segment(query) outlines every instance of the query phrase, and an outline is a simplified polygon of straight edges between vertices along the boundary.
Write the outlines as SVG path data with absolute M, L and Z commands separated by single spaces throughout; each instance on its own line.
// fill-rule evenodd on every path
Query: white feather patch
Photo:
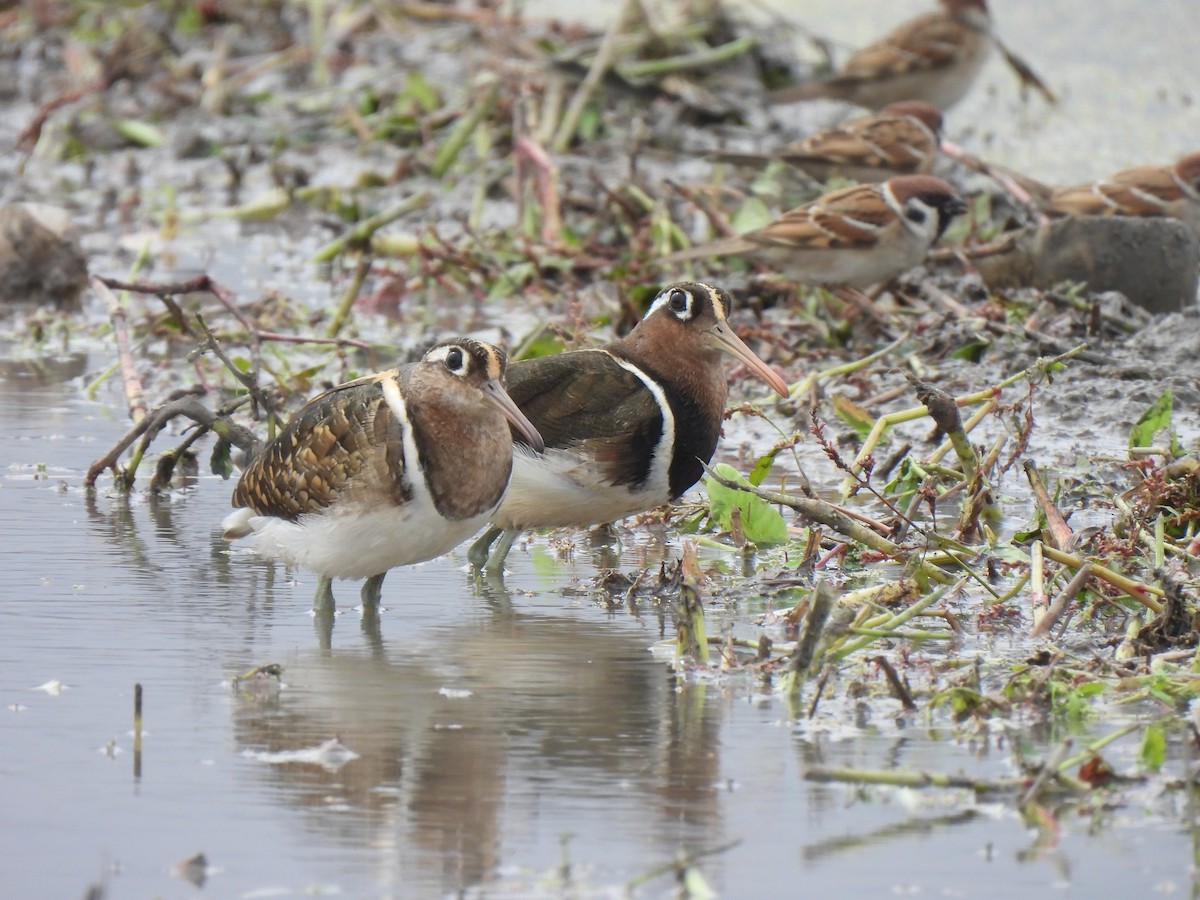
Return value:
M 675 419 L 665 394 L 657 383 L 633 364 L 613 357 L 616 363 L 640 379 L 657 402 L 663 418 L 663 429 L 645 481 L 639 486 L 609 484 L 596 462 L 573 450 L 551 448 L 539 456 L 523 445 L 515 445 L 512 476 L 507 491 L 491 522 L 504 529 L 585 526 L 610 522 L 655 508 L 670 500 L 669 470 L 675 443 Z

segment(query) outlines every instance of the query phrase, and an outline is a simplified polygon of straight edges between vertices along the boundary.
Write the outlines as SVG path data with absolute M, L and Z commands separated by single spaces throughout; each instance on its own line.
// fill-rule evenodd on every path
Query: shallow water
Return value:
M 1 505 L 5 523 L 5 591 L 0 607 L 1 770 L 6 826 L 0 880 L 14 896 L 80 896 L 89 883 L 107 881 L 111 897 L 195 897 L 171 867 L 198 852 L 206 854 L 209 896 L 295 896 L 327 892 L 359 897 L 620 895 L 622 886 L 694 853 L 709 885 L 727 896 L 913 893 L 969 897 L 1130 895 L 1189 883 L 1190 847 L 1167 801 L 1146 795 L 1143 806 L 1063 817 L 1064 834 L 1054 847 L 1027 830 L 1008 803 L 978 804 L 956 792 L 864 791 L 802 780 L 810 764 L 919 768 L 988 777 L 1014 775 L 1015 744 L 1035 758 L 1050 746 L 993 722 L 991 733 L 960 741 L 879 700 L 861 708 L 827 705 L 795 725 L 783 700 L 742 680 L 680 681 L 649 648 L 673 630 L 655 608 L 610 610 L 587 594 L 597 560 L 584 544 L 564 560 L 542 539 L 514 555 L 506 589 L 475 586 L 460 555 L 390 574 L 379 619 L 363 621 L 350 583 L 339 586 L 343 612 L 326 635 L 307 613 L 313 584 L 241 553 L 230 556 L 217 531 L 231 487 L 212 476 L 161 500 L 87 498 L 80 487 L 85 468 L 125 427 L 120 412 L 79 398 L 79 372 L 93 365 L 75 356 L 35 375 L 6 375 L 0 386 Z M 285 667 L 280 690 L 234 689 L 229 678 L 268 662 Z M 628 573 L 680 549 L 643 536 L 618 561 Z M 146 692 L 142 753 L 132 752 L 133 685 Z M 636 896 L 669 896 L 676 889 L 670 873 L 647 879 Z M 752 599 L 712 622 L 747 622 L 763 603 Z M 1127 766 L 1137 748 L 1118 744 L 1109 759 Z M 353 758 L 315 752 L 335 737 Z M 1089 838 L 1092 815 L 1107 825 Z
M 363 621 L 353 584 L 335 586 L 343 612 L 327 634 L 309 616 L 313 580 L 227 550 L 218 532 L 232 486 L 210 475 L 162 499 L 87 497 L 81 487 L 85 469 L 128 427 L 122 401 L 111 383 L 94 403 L 82 398 L 82 384 L 112 361 L 107 353 L 15 362 L 0 350 L 0 490 L 4 576 L 0 599 L 0 785 L 4 809 L 0 881 L 10 896 L 81 896 L 89 883 L 107 883 L 110 897 L 196 897 L 173 865 L 204 852 L 209 896 L 619 896 L 636 880 L 635 896 L 673 896 L 672 862 L 690 854 L 712 888 L 729 897 L 922 895 L 977 898 L 1126 896 L 1191 891 L 1195 855 L 1176 796 L 1133 792 L 1131 804 L 1112 810 L 1062 811 L 1057 842 L 1030 831 L 1009 802 L 979 803 L 957 792 L 854 788 L 802 779 L 812 764 L 959 772 L 982 778 L 1014 776 L 1020 760 L 1042 758 L 1063 735 L 998 721 L 969 740 L 901 711 L 894 701 L 823 703 L 811 720 L 744 679 L 679 680 L 650 648 L 674 631 L 668 614 L 647 606 L 608 608 L 591 589 L 602 566 L 631 574 L 680 554 L 681 539 L 626 531 L 623 553 L 579 539 L 566 554 L 543 537 L 512 553 L 506 587 L 475 585 L 461 554 L 390 574 L 379 618 Z M 982 88 L 951 115 L 949 133 L 971 148 L 1050 180 L 1075 180 L 1193 150 L 1200 106 L 1184 100 L 1195 71 L 1192 4 L 1106 2 L 1057 4 L 995 0 L 1000 31 L 1065 97 L 1060 112 L 1016 102 L 1010 75 L 993 62 Z M 252 225 L 210 224 L 170 246 L 182 268 L 203 267 L 247 296 L 273 285 L 303 298 L 321 292 L 305 259 L 311 246 L 284 254 Z M 888 3 L 888 18 L 847 15 L 851 3 L 807 3 L 813 29 L 856 43 L 928 4 L 921 0 Z M 729 624 L 746 631 L 768 601 L 750 597 L 731 610 L 710 610 L 710 632 Z M 232 687 L 230 678 L 269 662 L 285 668 L 279 690 Z M 139 755 L 131 735 L 134 684 L 145 689 L 145 734 Z M 1138 748 L 1127 739 L 1104 751 L 1118 770 L 1132 769 Z M 1124 437 L 1094 434 L 1077 451 L 1119 448 Z M 89 245 L 114 273 L 112 240 L 94 234 Z M 955 651 L 966 657 L 992 649 L 982 641 Z M 316 752 L 335 737 L 348 754 Z M 1117 726 L 1096 724 L 1077 743 Z M 53 183 L 49 166 L 29 177 Z M 709 562 L 737 565 L 714 549 Z

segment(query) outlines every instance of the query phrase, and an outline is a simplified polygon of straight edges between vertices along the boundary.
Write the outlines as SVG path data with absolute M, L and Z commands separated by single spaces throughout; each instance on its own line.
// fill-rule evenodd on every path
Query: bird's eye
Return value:
M 446 355 L 445 362 L 448 369 L 453 373 L 460 374 L 465 368 L 464 352 L 459 347 L 454 347 L 449 349 Z
M 906 218 L 917 224 L 921 224 L 925 222 L 927 217 L 925 210 L 913 205 L 906 207 L 905 214 Z
M 683 290 L 677 288 L 672 290 L 668 298 L 668 304 L 671 311 L 675 313 L 685 313 L 689 311 L 690 303 L 691 298 L 689 294 Z

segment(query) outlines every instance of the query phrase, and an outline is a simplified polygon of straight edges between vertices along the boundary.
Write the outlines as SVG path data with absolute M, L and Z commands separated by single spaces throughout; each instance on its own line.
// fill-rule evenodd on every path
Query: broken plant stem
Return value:
M 650 59 L 618 64 L 615 68 L 618 74 L 627 81 L 634 82 L 654 77 L 697 69 L 706 70 L 712 66 L 719 65 L 753 50 L 758 44 L 757 38 L 749 37 L 741 37 L 715 47 L 707 47 L 692 53 L 657 59 Z
M 1018 801 L 1018 807 L 1023 807 L 1027 804 L 1035 802 L 1046 786 L 1059 772 L 1059 768 L 1069 752 L 1073 744 L 1073 739 L 1068 737 L 1057 745 L 1048 759 L 1044 761 L 1038 772 Z
M 897 350 L 910 335 L 906 333 L 896 338 L 893 342 L 864 357 L 811 373 L 789 386 L 789 398 L 797 398 L 808 394 L 815 384 L 837 376 L 849 374 L 862 369 Z M 786 402 L 781 398 L 774 394 L 751 401 L 756 405 L 762 406 L 770 402 Z
M 1023 371 L 1014 374 L 983 390 L 954 398 L 957 406 L 971 406 L 996 400 L 1003 389 L 1024 379 L 1033 379 L 1042 377 L 1055 366 L 1083 352 L 1088 346 L 1085 342 L 1057 356 L 1040 358 Z M 861 471 L 863 464 L 872 453 L 891 426 L 925 417 L 929 413 L 924 405 L 881 415 L 876 421 L 852 465 L 852 471 Z M 858 486 L 858 481 L 848 476 L 843 482 L 841 490 L 844 498 Z M 964 429 L 970 425 L 969 420 Z
M 785 692 L 795 694 L 805 680 L 816 657 L 818 647 L 828 618 L 836 603 L 837 598 L 833 588 L 827 581 L 821 580 L 815 586 L 809 597 L 809 608 L 794 648 L 789 659 L 789 670 L 781 686 Z
M 1053 628 L 1066 610 L 1070 602 L 1075 598 L 1091 576 L 1092 563 L 1085 563 L 1078 570 L 1071 580 L 1040 615 L 1035 612 L 1035 624 L 1029 636 L 1035 639 L 1043 637 Z
M 921 558 L 912 558 L 910 551 L 855 521 L 828 502 L 814 498 L 799 497 L 764 489 L 758 486 L 740 483 L 720 476 L 706 464 L 705 471 L 717 483 L 729 488 L 754 494 L 770 503 L 787 506 L 801 515 L 826 526 L 879 553 L 912 564 L 925 578 L 940 583 L 947 583 L 951 578 L 935 566 L 929 565 Z
M 923 612 L 930 606 L 940 601 L 951 592 L 961 590 L 967 579 L 962 579 L 952 585 L 944 585 L 932 594 L 919 600 L 902 612 L 891 616 L 882 623 L 871 623 L 872 630 L 893 632 L 917 615 Z M 827 648 L 825 655 L 826 661 L 832 663 L 840 662 L 852 653 L 865 647 L 879 639 L 877 636 L 866 635 L 843 644 L 837 649 Z
M 1160 587 L 1138 582 L 1116 572 L 1101 564 L 1043 545 L 1043 554 L 1052 560 L 1077 570 L 1090 563 L 1093 575 L 1124 592 L 1137 601 L 1156 613 L 1162 612 L 1162 604 L 1153 595 L 1163 596 L 1165 591 Z
M 258 404 L 269 417 L 282 423 L 275 403 L 262 390 L 253 374 L 241 370 L 228 356 L 220 345 L 215 336 L 201 316 L 197 313 L 196 320 L 206 337 L 205 348 L 211 351 L 242 386 L 246 389 L 254 403 Z
M 1174 715 L 1165 715 L 1149 723 L 1138 722 L 1125 725 L 1094 741 L 1085 746 L 1077 753 L 1061 760 L 1058 765 L 1058 772 L 1060 776 L 1065 774 L 1067 770 L 1082 764 L 1097 754 L 1099 750 L 1127 735 L 1144 728 L 1167 723 L 1174 719 Z
M 121 454 L 135 441 L 144 434 L 153 439 L 171 419 L 184 415 L 203 426 L 253 457 L 261 450 L 261 441 L 254 433 L 229 419 L 227 415 L 212 411 L 193 396 L 185 396 L 168 402 L 149 413 L 138 422 L 102 457 L 94 462 L 89 468 L 85 478 L 85 487 L 92 489 L 101 472 L 112 469 L 119 488 L 126 492 L 131 488 L 136 466 L 124 473 L 118 472 L 116 466 Z
M 971 481 L 978 466 L 978 457 L 965 432 L 957 403 L 951 395 L 929 383 L 918 379 L 910 373 L 906 373 L 906 378 L 915 390 L 918 399 L 926 409 L 929 416 L 949 440 L 962 468 L 964 480 Z
M 103 279 L 96 277 L 91 277 L 91 285 L 107 308 L 117 346 L 119 367 L 131 420 L 137 423 L 147 415 L 147 407 L 144 397 L 144 389 L 134 361 L 128 332 L 126 311 L 122 302 L 109 288 Z
M 614 62 L 617 40 L 630 13 L 637 4 L 636 0 L 622 0 L 606 32 L 583 80 L 570 102 L 551 143 L 551 152 L 562 153 L 568 149 L 594 92 Z
M 312 257 L 312 261 L 318 263 L 328 262 L 349 248 L 369 248 L 371 240 L 377 231 L 399 218 L 423 208 L 431 202 L 433 196 L 427 191 L 419 191 L 393 207 L 376 214 L 358 223 L 346 234 L 325 245 Z
M 1066 550 L 1070 545 L 1073 533 L 1047 491 L 1035 461 L 1031 459 L 1024 460 L 1023 467 L 1039 508 L 1046 518 L 1048 535 L 1051 545 L 1058 550 Z
M 814 766 L 808 768 L 803 776 L 806 780 L 818 782 L 842 782 L 915 788 L 933 787 L 967 789 L 979 794 L 1014 793 L 1025 785 L 1020 779 L 1003 779 L 991 781 L 928 771 L 873 770 L 844 767 Z
M 353 305 L 359 296 L 373 260 L 372 256 L 368 253 L 359 257 L 354 273 L 341 298 L 337 308 L 327 330 L 327 336 L 331 338 L 337 337 L 349 318 Z
M 457 158 L 478 125 L 490 115 L 497 103 L 499 92 L 499 84 L 494 78 L 486 84 L 486 91 L 483 97 L 471 104 L 469 111 L 460 118 L 443 144 L 439 147 L 429 170 L 435 178 L 442 178 Z

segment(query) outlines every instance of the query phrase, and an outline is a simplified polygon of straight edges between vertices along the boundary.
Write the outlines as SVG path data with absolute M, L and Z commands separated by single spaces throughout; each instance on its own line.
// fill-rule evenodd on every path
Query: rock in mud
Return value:
M 1001 252 L 974 260 L 987 284 L 994 289 L 1018 287 L 1048 288 L 1065 281 L 1084 282 L 1092 292 L 1118 291 L 1150 312 L 1173 312 L 1196 304 L 1200 258 L 1200 244 L 1189 228 L 1179 221 L 1163 218 L 1075 217 L 1023 229 L 1006 235 Z
M 49 305 L 75 308 L 79 306 L 79 297 L 88 284 L 87 261 L 80 243 L 80 233 L 67 212 L 57 207 L 32 203 L 14 203 L 0 207 L 0 304 L 22 304 Z

